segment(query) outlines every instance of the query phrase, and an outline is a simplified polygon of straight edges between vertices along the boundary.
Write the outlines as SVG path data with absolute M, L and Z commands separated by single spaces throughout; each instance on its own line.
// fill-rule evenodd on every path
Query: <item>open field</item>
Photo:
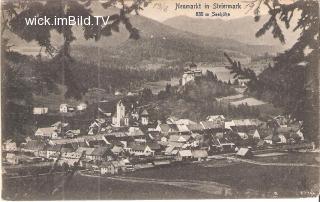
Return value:
M 162 81 L 152 82 L 148 82 L 144 84 L 143 83 L 143 88 L 149 88 L 152 92 L 154 94 L 158 94 L 160 91 L 165 90 L 166 85 L 169 84 L 172 86 L 180 85 L 179 84 L 179 79 L 181 78 L 173 78 L 169 81 L 161 80 Z
M 245 98 L 241 100 L 232 102 L 231 103 L 230 101 L 231 105 L 237 106 L 243 104 L 247 104 L 249 106 L 255 106 L 262 105 L 266 104 L 266 103 L 260 100 L 254 99 L 256 98 L 248 97 L 250 98 Z
M 264 166 L 241 162 L 237 162 L 223 159 L 221 160 L 213 160 L 206 162 L 186 164 L 181 164 L 140 170 L 133 172 L 110 178 L 104 177 L 90 177 L 77 174 L 59 191 L 52 195 L 51 192 L 67 178 L 62 174 L 56 174 L 51 178 L 47 176 L 37 176 L 11 179 L 7 178 L 3 178 L 3 198 L 9 200 L 43 200 L 74 199 L 78 200 L 111 199 L 177 199 L 210 198 L 259 197 L 295 197 L 316 195 L 316 190 L 319 190 L 319 168 L 300 166 L 280 166 L 272 165 Z M 287 155 L 260 157 L 255 157 L 255 160 L 265 162 L 269 161 L 273 163 L 287 161 L 297 163 L 315 163 L 315 157 L 319 154 L 301 153 L 302 154 L 291 153 Z M 220 188 L 225 186 L 225 192 Z M 305 192 L 301 195 L 301 191 Z
M 47 180 L 45 176 L 35 178 L 8 180 L 4 180 L 3 184 L 4 186 L 2 197 L 8 200 L 69 200 L 71 199 L 76 200 L 121 199 L 179 199 L 206 198 L 218 198 L 214 195 L 177 187 L 175 186 L 147 183 L 139 182 L 141 183 L 114 180 L 98 177 L 88 177 L 77 175 L 59 192 L 52 194 L 51 191 L 61 182 L 64 177 L 63 175 L 55 175 L 53 181 L 54 182 L 42 184 Z
M 254 158 L 254 160 L 266 162 L 278 163 L 300 163 L 313 164 L 317 164 L 319 163 L 317 159 L 318 157 L 319 159 L 320 154 L 315 152 L 316 153 L 309 153 L 311 152 L 305 153 L 297 153 L 299 152 L 288 155 L 279 155 L 275 156 L 263 157 L 259 156 Z

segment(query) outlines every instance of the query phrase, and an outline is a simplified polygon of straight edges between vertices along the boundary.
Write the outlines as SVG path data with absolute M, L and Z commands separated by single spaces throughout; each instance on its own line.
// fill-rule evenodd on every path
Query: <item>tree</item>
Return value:
M 171 84 L 166 83 L 168 84 L 166 84 L 165 92 L 168 94 L 172 93 L 171 92 Z
M 127 15 L 133 12 L 139 15 L 139 11 L 149 4 L 149 0 L 135 0 L 132 4 L 128 4 L 123 0 L 109 0 L 99 3 L 105 10 L 120 3 L 121 7 L 118 14 L 114 14 L 110 16 L 106 15 L 103 19 L 108 20 L 108 24 L 106 25 L 101 21 L 99 21 L 91 15 L 92 12 L 90 8 L 95 3 L 91 0 L 46 0 L 42 1 L 24 0 L 20 0 L 16 1 L 8 1 L 3 3 L 2 8 L 2 23 L 2 34 L 6 29 L 28 42 L 34 40 L 55 60 L 60 60 L 62 71 L 66 73 L 68 82 L 65 83 L 68 88 L 66 95 L 72 97 L 79 98 L 81 91 L 76 90 L 80 87 L 72 80 L 73 76 L 68 65 L 73 61 L 70 54 L 70 44 L 76 39 L 73 34 L 72 25 L 57 25 L 53 22 L 55 18 L 67 18 L 70 16 L 81 16 L 84 18 L 89 16 L 92 21 L 92 25 L 83 25 L 83 36 L 86 40 L 91 39 L 98 41 L 101 37 L 112 35 L 112 32 L 119 32 L 119 28 L 120 24 L 123 24 L 130 34 L 129 39 L 139 39 L 139 30 L 133 27 Z M 52 25 L 38 25 L 28 26 L 25 20 L 27 18 L 32 18 L 35 16 L 42 17 L 46 16 Z M 51 35 L 52 31 L 56 31 L 63 36 L 64 40 L 63 46 L 59 50 L 51 44 Z M 42 49 L 41 47 L 39 54 L 41 54 Z
M 279 39 L 281 43 L 285 43 L 285 37 L 279 23 L 283 23 L 288 30 L 293 24 L 293 17 L 296 12 L 299 18 L 292 31 L 302 30 L 300 36 L 295 44 L 288 50 L 280 54 L 274 58 L 275 64 L 266 69 L 257 77 L 253 71 L 248 68 L 242 68 L 240 62 L 233 61 L 226 53 L 225 55 L 231 64 L 231 72 L 235 73 L 235 77 L 251 79 L 247 85 L 250 92 L 262 97 L 267 97 L 264 95 L 269 94 L 268 99 L 277 106 L 283 107 L 288 114 L 300 121 L 303 121 L 303 131 L 308 139 L 315 142 L 318 146 L 319 142 L 319 113 L 319 99 L 318 94 L 319 90 L 318 65 L 319 39 L 319 5 L 317 1 L 313 0 L 300 0 L 287 4 L 283 4 L 276 0 L 253 0 L 248 3 L 249 8 L 254 9 L 255 21 L 260 20 L 260 12 L 261 6 L 266 6 L 269 11 L 270 18 L 256 34 L 257 38 L 261 36 L 271 29 L 274 38 Z
M 148 103 L 151 99 L 152 101 L 153 95 L 153 94 L 151 90 L 151 89 L 148 88 L 144 88 L 141 93 L 141 103 Z
M 233 83 L 233 85 L 239 85 L 239 80 L 237 79 L 235 79 Z

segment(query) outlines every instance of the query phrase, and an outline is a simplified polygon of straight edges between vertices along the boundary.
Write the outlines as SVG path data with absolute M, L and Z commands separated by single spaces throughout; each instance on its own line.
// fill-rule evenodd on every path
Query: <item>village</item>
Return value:
M 85 134 L 64 118 L 65 115 L 84 113 L 89 109 L 88 103 L 81 103 L 77 106 L 73 106 L 66 103 L 61 103 L 58 112 L 62 116 L 61 120 L 44 127 L 37 128 L 34 134 L 30 134 L 19 146 L 12 140 L 6 140 L 3 145 L 3 156 L 4 174 L 10 176 L 17 176 L 26 174 L 22 168 L 37 166 L 51 167 L 56 164 L 61 167 L 74 168 L 91 175 L 113 175 L 148 168 L 186 163 L 209 161 L 223 155 L 229 155 L 239 158 L 249 158 L 256 153 L 265 153 L 279 151 L 288 151 L 307 148 L 311 149 L 312 145 L 304 140 L 301 123 L 293 120 L 289 117 L 280 115 L 271 118 L 267 121 L 256 119 L 229 119 L 219 114 L 213 114 L 198 123 L 185 118 L 180 119 L 170 115 L 165 121 L 152 119 L 147 108 L 143 106 L 139 106 L 138 101 L 132 98 L 133 94 L 112 101 L 102 100 L 95 105 L 97 114 L 86 127 Z M 181 86 L 183 86 L 201 76 L 202 72 L 190 64 L 190 69 L 186 70 L 182 78 Z M 34 116 L 44 115 L 48 113 L 48 108 L 42 107 L 33 107 Z

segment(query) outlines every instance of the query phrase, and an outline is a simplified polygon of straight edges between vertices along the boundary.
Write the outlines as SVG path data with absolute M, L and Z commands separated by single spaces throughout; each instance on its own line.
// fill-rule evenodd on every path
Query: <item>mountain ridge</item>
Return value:
M 278 39 L 273 38 L 272 34 L 269 32 L 259 38 L 255 37 L 255 34 L 263 25 L 270 17 L 266 15 L 261 16 L 259 21 L 255 22 L 253 16 L 247 16 L 228 20 L 203 18 L 199 19 L 181 15 L 179 16 L 173 17 L 163 21 L 164 24 L 181 30 L 191 32 L 202 36 L 206 36 L 226 38 L 237 40 L 237 41 L 252 45 L 269 45 L 276 46 L 282 50 L 286 49 L 291 46 L 297 37 L 298 33 L 294 33 L 282 27 L 288 42 L 287 44 L 281 44 Z

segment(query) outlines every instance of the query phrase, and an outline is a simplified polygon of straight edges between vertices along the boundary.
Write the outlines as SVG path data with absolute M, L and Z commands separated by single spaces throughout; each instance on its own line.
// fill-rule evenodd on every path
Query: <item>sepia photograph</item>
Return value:
M 113 200 L 249 199 L 318 198 L 320 190 L 319 69 L 319 0 L 1 0 L 1 198 L 8 201 Z

